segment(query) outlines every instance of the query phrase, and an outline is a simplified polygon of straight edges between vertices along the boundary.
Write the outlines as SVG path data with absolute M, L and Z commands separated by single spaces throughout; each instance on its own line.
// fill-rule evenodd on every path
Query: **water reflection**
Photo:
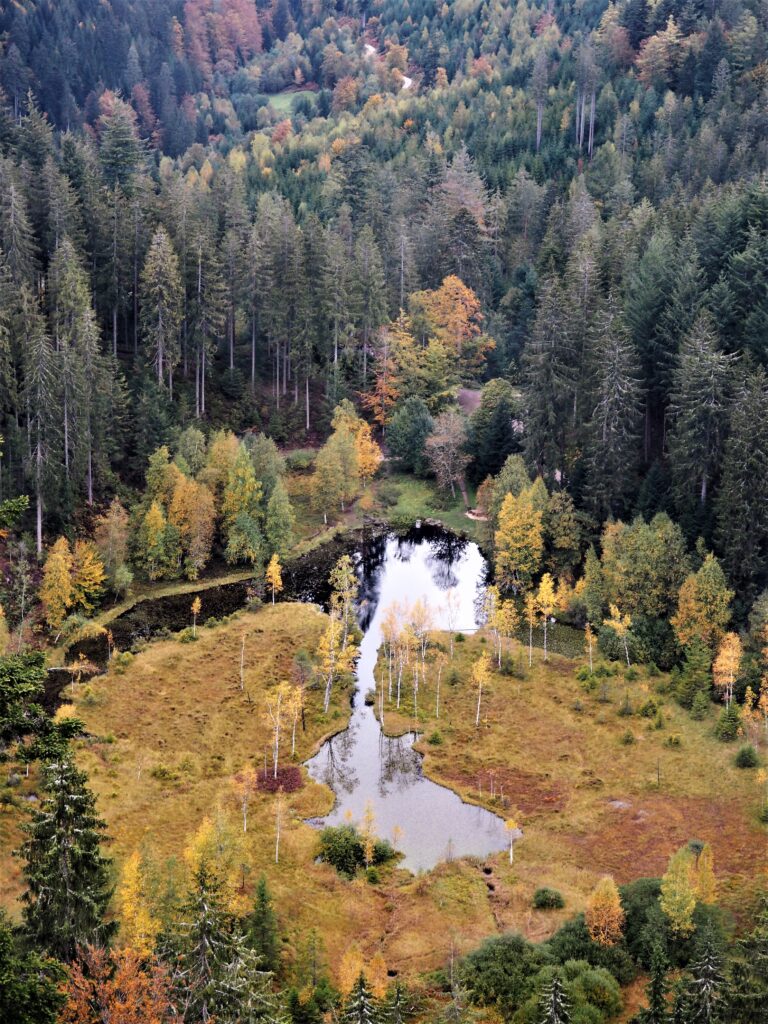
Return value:
M 335 807 L 324 823 L 341 824 L 349 814 L 359 822 L 369 799 L 374 807 L 378 835 L 391 840 L 397 835 L 397 846 L 405 854 L 403 865 L 412 870 L 427 869 L 449 856 L 482 855 L 505 848 L 508 840 L 502 819 L 484 809 L 464 804 L 455 793 L 423 777 L 421 756 L 413 749 L 414 733 L 395 738 L 384 736 L 371 707 L 364 705 L 364 694 L 375 687 L 374 669 L 381 640 L 381 620 L 384 610 L 394 601 L 413 603 L 420 597 L 428 603 L 438 629 L 447 626 L 446 594 L 453 587 L 457 606 L 452 616 L 456 629 L 469 632 L 476 627 L 479 593 L 485 580 L 486 566 L 477 546 L 448 533 L 425 527 L 403 537 L 387 536 L 370 541 L 359 555 L 361 647 L 350 727 L 329 740 L 307 765 L 312 776 L 330 786 L 336 795 Z

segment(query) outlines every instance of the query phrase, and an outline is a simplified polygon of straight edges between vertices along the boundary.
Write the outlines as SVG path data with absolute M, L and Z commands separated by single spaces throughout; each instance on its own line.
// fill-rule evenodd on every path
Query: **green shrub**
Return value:
M 179 642 L 184 643 L 191 643 L 197 641 L 198 637 L 192 627 L 187 627 L 180 631 L 178 635 Z
M 653 724 L 653 728 L 656 730 L 660 730 L 664 728 L 665 722 L 663 714 L 660 708 L 656 714 Z
M 654 699 L 650 698 L 640 707 L 639 712 L 640 716 L 646 718 L 652 718 L 656 716 L 658 712 L 658 705 Z
M 359 868 L 365 866 L 365 854 L 363 837 L 353 825 L 344 825 L 340 826 L 328 826 L 320 833 L 320 848 L 318 856 L 321 860 L 331 864 L 339 874 L 352 879 Z M 377 840 L 374 845 L 373 858 L 373 865 L 383 864 L 394 858 L 396 853 L 390 843 L 385 840 Z
M 759 820 L 763 823 L 768 824 L 768 802 L 763 804 L 763 805 L 759 814 Z
M 433 746 L 437 746 L 442 745 L 443 741 L 442 735 L 439 731 L 435 731 L 428 737 L 427 742 Z
M 368 690 L 365 694 L 364 698 L 364 702 L 365 706 L 375 706 L 376 695 L 374 690 Z
M 458 643 L 464 643 L 466 642 L 466 638 L 464 634 L 464 633 L 459 632 L 461 633 L 456 634 L 455 638 L 455 642 Z
M 117 674 L 123 675 L 130 666 L 134 659 L 134 654 L 129 651 L 117 652 L 113 654 L 111 661 L 112 670 Z
M 732 742 L 737 738 L 740 727 L 740 713 L 738 708 L 734 703 L 724 708 L 715 727 L 715 735 L 721 742 Z
M 636 742 L 635 737 L 631 730 L 628 729 L 620 738 L 620 743 L 623 745 L 628 746 L 632 745 Z
M 301 449 L 286 453 L 285 458 L 286 467 L 291 471 L 299 473 L 306 472 L 311 469 L 315 462 L 316 452 L 312 449 Z
M 668 747 L 678 748 L 682 746 L 682 738 L 679 733 L 675 733 L 667 737 L 665 742 Z
M 542 887 L 535 891 L 533 899 L 533 906 L 537 909 L 561 909 L 566 905 L 563 896 L 558 890 L 546 887 Z
M 738 751 L 735 758 L 735 767 L 742 769 L 750 769 L 758 766 L 759 760 L 757 752 L 752 744 L 745 744 Z
M 639 673 L 636 668 L 631 666 L 624 672 L 624 677 L 627 682 L 632 682 L 636 681 L 639 677 Z
M 647 665 L 646 672 L 648 677 L 652 678 L 660 676 L 660 671 L 658 667 L 654 661 L 652 661 Z
M 374 885 L 380 883 L 380 876 L 379 872 L 376 867 L 371 866 L 367 868 L 366 873 L 366 879 L 368 883 Z
M 692 702 L 690 712 L 691 718 L 697 721 L 703 720 L 708 715 L 711 703 L 706 693 L 702 691 L 698 691 L 695 695 Z

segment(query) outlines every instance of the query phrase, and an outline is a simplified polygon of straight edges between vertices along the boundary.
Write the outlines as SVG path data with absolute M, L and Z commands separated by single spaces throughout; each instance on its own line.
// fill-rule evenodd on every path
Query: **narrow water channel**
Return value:
M 413 603 L 419 598 L 427 600 L 437 628 L 446 628 L 445 601 L 448 590 L 454 587 L 461 603 L 456 621 L 460 631 L 469 632 L 477 628 L 478 600 L 485 580 L 486 564 L 477 546 L 441 530 L 420 526 L 402 538 L 392 535 L 376 538 L 368 543 L 359 555 L 360 600 L 359 619 L 363 632 L 350 727 L 329 740 L 307 764 L 310 775 L 328 785 L 336 795 L 335 807 L 322 824 L 341 824 L 350 817 L 359 823 L 369 800 L 373 806 L 378 836 L 391 840 L 398 829 L 396 846 L 405 855 L 400 864 L 414 872 L 430 869 L 442 860 L 471 855 L 482 857 L 507 847 L 509 839 L 501 818 L 486 810 L 463 802 L 454 792 L 427 779 L 422 772 L 422 758 L 413 748 L 415 732 L 395 739 L 384 736 L 372 707 L 364 705 L 365 693 L 375 688 L 374 671 L 382 639 L 380 625 L 385 609 L 394 601 Z

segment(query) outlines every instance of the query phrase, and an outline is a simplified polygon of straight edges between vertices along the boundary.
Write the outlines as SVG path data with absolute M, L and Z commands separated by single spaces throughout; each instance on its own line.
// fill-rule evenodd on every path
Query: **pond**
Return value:
M 385 609 L 394 601 L 412 603 L 421 597 L 428 602 L 437 628 L 446 628 L 445 601 L 447 591 L 455 587 L 460 603 L 455 622 L 460 632 L 471 632 L 477 627 L 478 607 L 488 568 L 477 545 L 437 528 L 417 527 L 404 536 L 385 535 L 367 541 L 356 558 L 360 583 L 359 623 L 363 631 L 350 726 L 329 740 L 307 764 L 310 774 L 333 789 L 336 799 L 333 810 L 320 824 L 342 824 L 350 817 L 360 823 L 369 800 L 373 807 L 378 835 L 395 843 L 404 856 L 401 865 L 415 872 L 432 868 L 442 860 L 471 855 L 481 857 L 506 848 L 510 839 L 503 820 L 485 809 L 465 803 L 454 792 L 424 777 L 421 756 L 413 748 L 416 732 L 392 739 L 383 734 L 373 708 L 364 704 L 365 693 L 375 688 L 374 671 L 381 642 L 381 622 Z

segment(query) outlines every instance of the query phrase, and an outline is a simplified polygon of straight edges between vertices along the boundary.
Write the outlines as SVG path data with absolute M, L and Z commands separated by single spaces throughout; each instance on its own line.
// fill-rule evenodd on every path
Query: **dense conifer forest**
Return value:
M 768 1003 L 768 6 L 755 0 L 229 0 L 15 0 L 0 7 L 0 908 L 0 1024 L 165 1024 L 491 1022 L 518 1024 L 766 1024 Z M 486 862 L 450 858 L 415 878 L 399 865 L 398 835 L 378 835 L 373 805 L 358 819 L 312 831 L 332 805 L 302 764 L 349 721 L 366 601 L 351 553 L 362 535 L 402 536 L 425 519 L 477 546 L 488 563 L 476 634 L 455 620 L 454 584 L 439 615 L 418 599 L 384 609 L 374 690 L 363 695 L 387 736 L 413 735 L 428 775 L 505 820 L 511 843 Z M 299 603 L 298 577 L 334 550 L 320 608 Z M 174 626 L 148 620 L 123 644 L 120 618 L 167 600 Z M 605 804 L 624 811 L 642 800 L 636 831 L 604 828 Z M 239 610 L 212 611 L 225 587 L 243 587 Z M 131 732 L 143 707 L 157 746 Z M 570 855 L 557 846 L 566 832 L 584 839 Z

